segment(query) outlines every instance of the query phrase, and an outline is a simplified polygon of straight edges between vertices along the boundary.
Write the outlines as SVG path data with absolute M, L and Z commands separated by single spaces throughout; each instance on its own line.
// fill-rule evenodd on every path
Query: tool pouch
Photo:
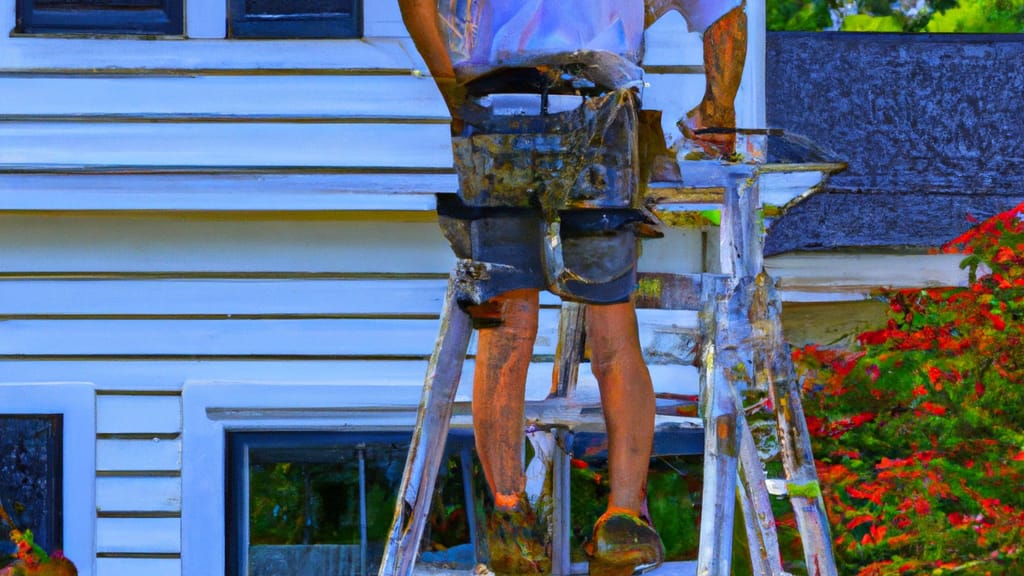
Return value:
M 578 107 L 558 113 L 534 115 L 496 115 L 478 100 L 466 104 L 464 135 L 452 139 L 459 180 L 459 204 L 475 214 L 466 225 L 468 259 L 492 265 L 487 277 L 519 276 L 526 282 L 542 278 L 542 287 L 566 299 L 594 303 L 626 301 L 635 284 L 635 270 L 639 249 L 636 224 L 647 220 L 640 204 L 637 129 L 637 99 L 633 89 L 625 88 L 582 100 Z M 506 286 L 474 290 L 473 300 L 491 296 L 518 283 L 509 281 Z M 509 258 L 509 252 L 540 249 L 536 256 Z

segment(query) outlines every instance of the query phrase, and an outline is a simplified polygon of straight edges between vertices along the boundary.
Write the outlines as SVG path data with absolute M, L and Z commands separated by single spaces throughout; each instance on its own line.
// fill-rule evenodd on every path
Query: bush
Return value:
M 902 291 L 886 294 L 890 307 L 886 328 L 861 334 L 856 351 L 837 351 L 811 346 L 793 351 L 798 368 L 804 376 L 805 409 L 833 533 L 840 574 L 1024 574 L 1024 401 L 1024 350 L 1021 346 L 1024 311 L 1024 204 L 982 223 L 944 248 L 966 254 L 962 267 L 970 269 L 969 287 Z

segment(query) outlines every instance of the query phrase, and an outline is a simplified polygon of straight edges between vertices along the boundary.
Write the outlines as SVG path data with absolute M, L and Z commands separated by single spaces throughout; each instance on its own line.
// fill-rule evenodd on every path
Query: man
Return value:
M 740 82 L 746 47 L 746 17 L 741 0 L 399 0 L 406 26 L 450 109 L 460 184 L 459 200 L 439 198 L 439 213 L 450 241 L 460 257 L 489 262 L 508 258 L 489 272 L 513 271 L 478 290 L 468 309 L 480 328 L 474 380 L 473 417 L 478 452 L 496 507 L 490 522 L 491 564 L 496 573 L 548 573 L 550 564 L 543 540 L 530 531 L 535 516 L 524 496 L 523 449 L 524 387 L 537 329 L 538 290 L 545 287 L 566 298 L 588 303 L 586 333 L 591 352 L 591 369 L 598 380 L 609 439 L 610 494 L 607 511 L 597 522 L 587 548 L 593 572 L 603 567 L 619 573 L 662 562 L 663 548 L 658 534 L 640 517 L 654 432 L 655 398 L 638 340 L 636 314 L 628 295 L 635 283 L 636 237 L 644 225 L 640 213 L 640 145 L 637 138 L 643 31 L 670 10 L 680 11 L 693 31 L 702 32 L 707 85 L 703 101 L 678 123 L 684 135 L 714 157 L 733 153 L 735 135 L 726 131 L 701 133 L 705 127 L 731 128 L 735 125 L 734 99 Z M 507 256 L 505 246 L 540 244 L 539 254 Z M 533 94 L 536 110 L 518 110 L 524 93 Z M 500 97 L 508 96 L 517 112 L 501 112 Z

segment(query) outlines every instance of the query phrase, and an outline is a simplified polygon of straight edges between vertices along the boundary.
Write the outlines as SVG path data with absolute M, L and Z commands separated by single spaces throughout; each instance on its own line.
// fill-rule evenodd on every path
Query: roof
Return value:
M 924 35 L 845 33 L 768 33 L 766 79 L 768 126 L 804 136 L 849 164 L 846 171 L 832 177 L 825 191 L 797 206 L 775 224 L 768 238 L 765 251 L 770 254 L 799 250 L 877 247 L 934 247 L 954 237 L 970 226 L 968 216 L 982 218 L 1024 201 L 1024 167 L 1020 155 L 1024 126 L 1018 95 L 1024 92 L 1024 70 L 1018 64 L 1024 45 L 1024 35 Z

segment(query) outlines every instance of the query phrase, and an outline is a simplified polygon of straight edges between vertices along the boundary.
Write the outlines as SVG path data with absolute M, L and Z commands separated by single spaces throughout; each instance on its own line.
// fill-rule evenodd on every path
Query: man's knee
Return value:
M 481 329 L 499 329 L 504 332 L 533 339 L 538 329 L 538 321 L 537 314 L 539 306 L 539 295 L 537 290 L 523 289 L 510 291 L 493 298 L 482 304 L 471 306 L 467 310 L 473 319 L 474 327 Z

